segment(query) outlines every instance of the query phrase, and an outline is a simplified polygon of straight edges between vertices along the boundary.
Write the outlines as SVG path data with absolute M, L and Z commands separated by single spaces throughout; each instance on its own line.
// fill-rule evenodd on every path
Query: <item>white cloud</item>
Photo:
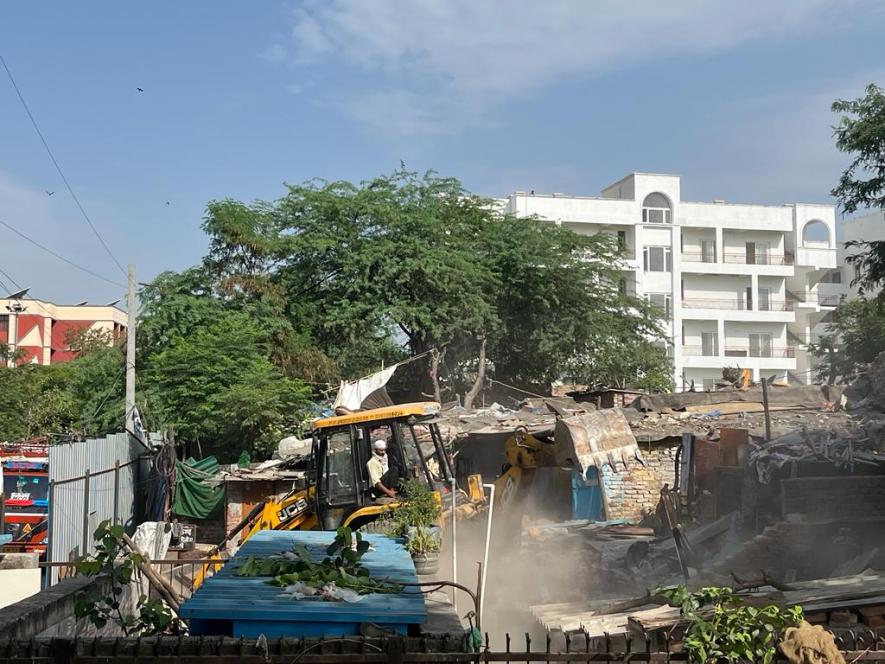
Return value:
M 832 30 L 834 25 L 858 19 L 860 7 L 879 6 L 870 0 L 780 0 L 776 2 L 757 0 L 684 0 L 672 1 L 559 0 L 512 2 L 477 2 L 473 0 L 310 0 L 294 13 L 290 61 L 303 67 L 331 63 L 368 76 L 371 85 L 330 101 L 372 128 L 394 125 L 398 133 L 447 133 L 485 121 L 495 105 L 522 100 L 552 83 L 609 73 L 655 58 L 720 51 L 750 41 L 800 32 L 811 34 Z

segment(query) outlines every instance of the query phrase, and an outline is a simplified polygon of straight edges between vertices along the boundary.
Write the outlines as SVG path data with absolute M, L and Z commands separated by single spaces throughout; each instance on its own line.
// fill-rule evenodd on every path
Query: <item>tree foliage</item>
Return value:
M 0 367 L 0 440 L 14 440 L 41 435 L 49 435 L 52 439 L 77 438 L 120 430 L 123 419 L 124 382 L 122 378 L 124 369 L 124 356 L 119 346 L 97 348 L 68 363 L 45 366 L 27 364 L 13 368 Z
M 646 304 L 619 291 L 618 246 L 611 236 L 585 236 L 547 222 L 498 214 L 491 201 L 470 195 L 457 180 L 428 173 L 422 176 L 403 169 L 361 184 L 315 181 L 290 186 L 281 201 L 247 206 L 230 200 L 211 205 L 204 227 L 212 241 L 207 264 L 233 294 L 283 293 L 288 317 L 301 325 L 309 339 L 339 366 L 344 376 L 360 375 L 376 369 L 381 364 L 436 348 L 446 348 L 446 375 L 455 391 L 463 391 L 471 381 L 479 348 L 486 341 L 490 365 L 496 378 L 521 385 L 542 385 L 563 377 L 596 385 L 670 386 L 670 369 L 657 325 Z
M 865 366 L 876 358 L 879 353 L 885 350 L 885 311 L 880 300 L 862 297 L 858 299 L 842 302 L 833 313 L 831 321 L 827 325 L 827 332 L 811 349 L 815 356 L 820 360 L 817 371 L 819 379 L 831 383 L 848 381 L 853 378 L 858 368 Z
M 836 100 L 831 107 L 834 112 L 843 114 L 834 130 L 837 148 L 851 156 L 851 162 L 841 176 L 839 183 L 831 192 L 839 201 L 844 212 L 849 214 L 863 208 L 880 209 L 885 208 L 885 90 L 871 83 L 866 89 L 863 97 L 851 100 Z M 854 283 L 859 286 L 861 291 L 878 289 L 885 284 L 885 241 L 861 241 L 848 241 L 845 247 L 857 249 L 846 258 L 856 271 Z

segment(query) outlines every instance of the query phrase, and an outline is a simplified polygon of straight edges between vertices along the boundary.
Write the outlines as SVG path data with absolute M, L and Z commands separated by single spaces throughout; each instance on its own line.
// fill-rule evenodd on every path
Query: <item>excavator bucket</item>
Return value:
M 554 455 L 558 464 L 575 468 L 584 477 L 590 467 L 601 468 L 607 464 L 616 472 L 624 469 L 632 462 L 643 463 L 638 445 L 627 420 L 619 409 L 604 409 L 557 420 L 554 432 Z

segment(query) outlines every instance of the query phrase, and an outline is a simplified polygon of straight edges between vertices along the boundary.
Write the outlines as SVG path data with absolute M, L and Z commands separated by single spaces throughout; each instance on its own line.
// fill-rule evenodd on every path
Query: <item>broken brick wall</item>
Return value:
M 645 514 L 654 512 L 660 498 L 660 492 L 664 485 L 674 486 L 676 453 L 681 442 L 675 443 L 669 440 L 663 443 L 639 443 L 644 464 L 633 461 L 626 470 L 619 466 L 616 473 L 608 466 L 603 468 L 604 487 L 607 509 L 606 519 L 626 519 L 637 521 Z

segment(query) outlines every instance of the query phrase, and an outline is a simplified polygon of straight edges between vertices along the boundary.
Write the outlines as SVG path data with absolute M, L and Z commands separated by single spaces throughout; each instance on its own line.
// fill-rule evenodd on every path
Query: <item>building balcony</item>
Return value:
M 812 291 L 799 292 L 787 291 L 788 296 L 794 303 L 794 308 L 801 308 L 805 307 L 813 309 L 821 308 L 828 309 L 833 309 L 840 303 L 842 296 L 838 294 L 828 294 Z
M 737 274 L 754 274 L 789 277 L 793 275 L 794 270 L 792 261 L 793 257 L 789 254 L 778 255 L 761 253 L 749 256 L 744 253 L 724 253 L 720 262 L 715 255 L 708 252 L 685 251 L 681 252 L 681 268 L 683 272 L 730 275 Z
M 683 261 L 693 263 L 707 263 L 711 264 L 717 262 L 715 253 L 683 251 L 681 255 Z
M 707 346 L 696 346 L 686 345 L 682 347 L 683 349 L 683 355 L 687 357 L 714 357 L 737 358 L 791 358 L 795 357 L 796 348 L 794 346 L 772 347 L 764 347 L 754 348 L 747 346 L 726 346 L 721 356 L 717 348 L 711 348 Z
M 747 301 L 739 298 L 687 298 L 682 300 L 682 306 L 686 309 L 709 309 L 733 311 L 781 312 L 788 312 L 793 311 L 794 304 L 792 300 L 770 300 L 757 302 L 755 307 L 749 307 Z
M 760 252 L 747 254 L 746 252 L 727 252 L 723 254 L 723 262 L 731 264 L 790 266 L 794 264 L 794 257 L 791 253 L 775 254 L 764 252 Z
M 723 368 L 739 366 L 745 368 L 795 370 L 796 366 L 796 350 L 793 346 L 753 348 L 746 346 L 727 346 L 719 353 L 720 349 L 707 346 L 701 346 L 683 345 L 682 350 L 682 366 L 692 368 Z

